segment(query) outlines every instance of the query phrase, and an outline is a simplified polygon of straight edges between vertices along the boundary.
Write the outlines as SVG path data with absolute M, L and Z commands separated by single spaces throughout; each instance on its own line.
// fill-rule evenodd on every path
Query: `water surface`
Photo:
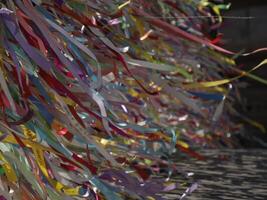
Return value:
M 194 172 L 193 176 L 189 178 L 191 182 L 198 182 L 199 186 L 198 189 L 184 199 L 191 200 L 246 200 L 267 200 L 267 150 L 207 150 L 200 152 L 209 158 L 205 161 L 198 161 L 190 159 L 183 161 L 176 161 L 180 169 L 187 172 Z M 183 192 L 184 188 L 181 187 L 181 189 L 167 195 L 166 194 L 166 199 L 179 199 L 179 197 Z M 176 181 L 179 181 L 178 176 Z

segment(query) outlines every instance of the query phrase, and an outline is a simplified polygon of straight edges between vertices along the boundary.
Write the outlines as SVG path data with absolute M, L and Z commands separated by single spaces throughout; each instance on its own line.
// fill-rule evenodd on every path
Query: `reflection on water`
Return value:
M 218 200 L 222 199 L 227 200 L 257 200 L 267 200 L 267 150 L 206 150 L 201 153 L 210 158 L 206 161 L 187 160 L 182 162 L 176 161 L 180 169 L 187 172 L 194 172 L 193 181 L 198 181 L 199 185 L 198 189 L 185 199 L 190 200 Z M 171 193 L 164 197 L 167 199 L 179 199 L 177 194 L 181 195 L 183 192 L 182 190 Z

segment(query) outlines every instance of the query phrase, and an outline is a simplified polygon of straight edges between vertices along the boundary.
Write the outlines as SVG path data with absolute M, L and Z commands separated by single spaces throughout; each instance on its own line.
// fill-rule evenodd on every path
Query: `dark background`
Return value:
M 224 35 L 224 47 L 235 52 L 240 52 L 240 50 L 244 50 L 246 52 L 252 51 L 259 48 L 267 47 L 267 0 L 233 0 L 225 2 L 231 2 L 232 5 L 230 9 L 222 14 L 228 16 L 249 17 L 253 17 L 253 19 L 225 19 L 221 31 Z M 243 100 L 242 106 L 237 106 L 239 110 L 249 117 L 261 123 L 267 128 L 267 85 L 262 84 L 248 78 L 243 78 L 240 80 L 249 83 L 246 87 L 241 89 Z M 267 147 L 267 133 L 262 133 L 257 129 L 250 126 L 246 125 L 242 139 L 243 144 L 248 147 Z M 243 65 L 241 69 L 247 70 L 255 66 L 263 60 L 267 58 L 267 52 L 262 52 L 246 57 L 241 57 L 237 59 L 237 65 Z M 252 73 L 259 76 L 262 78 L 267 79 L 267 64 L 259 69 Z

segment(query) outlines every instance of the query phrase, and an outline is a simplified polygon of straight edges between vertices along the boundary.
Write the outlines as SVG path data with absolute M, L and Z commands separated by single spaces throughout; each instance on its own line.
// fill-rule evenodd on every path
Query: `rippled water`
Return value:
M 267 150 L 206 150 L 201 153 L 207 156 L 209 160 L 203 161 L 190 160 L 184 161 L 177 161 L 179 168 L 184 171 L 194 173 L 190 181 L 199 183 L 198 189 L 184 199 L 191 200 L 218 200 L 222 199 L 227 200 L 267 200 Z M 169 199 L 179 199 L 179 197 L 183 192 L 181 187 L 181 190 L 169 194 L 164 198 Z

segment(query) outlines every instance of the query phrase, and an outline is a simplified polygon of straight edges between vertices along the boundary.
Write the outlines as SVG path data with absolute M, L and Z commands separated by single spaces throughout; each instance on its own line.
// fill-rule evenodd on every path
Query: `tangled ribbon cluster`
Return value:
M 234 142 L 228 137 L 240 127 L 229 119 L 227 112 L 232 109 L 233 94 L 238 95 L 238 91 L 230 79 L 223 79 L 232 75 L 235 62 L 225 54 L 234 54 L 216 45 L 221 39 L 218 29 L 222 22 L 219 10 L 227 9 L 228 5 L 212 3 L 206 0 L 134 0 L 130 1 L 116 0 L 101 1 L 97 0 L 7 0 L 1 1 L 0 20 L 0 83 L 1 87 L 0 96 L 1 117 L 0 126 L 0 188 L 3 199 L 49 199 L 53 200 L 74 199 L 107 199 L 111 200 L 130 199 L 163 199 L 162 194 L 181 186 L 171 178 L 178 170 L 170 158 L 173 153 L 177 155 L 186 154 L 197 159 L 206 159 L 193 149 L 202 146 L 216 147 L 222 145 L 232 146 Z M 192 183 L 180 198 L 183 198 L 197 188 L 197 183 Z

